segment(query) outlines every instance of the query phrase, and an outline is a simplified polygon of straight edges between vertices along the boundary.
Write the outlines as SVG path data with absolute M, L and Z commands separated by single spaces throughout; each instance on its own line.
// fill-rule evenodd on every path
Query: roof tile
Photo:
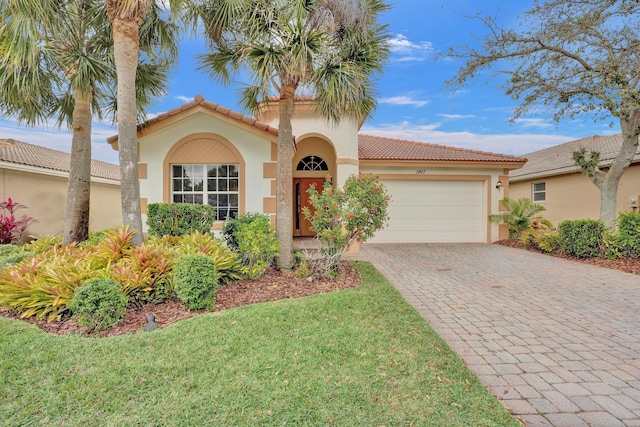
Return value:
M 64 172 L 68 173 L 70 168 L 71 154 L 11 139 L 0 139 L 0 161 L 34 167 Z M 91 160 L 91 173 L 93 177 L 115 180 L 120 180 L 120 173 L 118 165 L 96 160 Z
M 452 161 L 475 162 L 513 162 L 522 163 L 527 162 L 525 158 L 446 146 L 377 136 L 360 134 L 359 137 L 359 160 L 402 160 L 425 161 Z

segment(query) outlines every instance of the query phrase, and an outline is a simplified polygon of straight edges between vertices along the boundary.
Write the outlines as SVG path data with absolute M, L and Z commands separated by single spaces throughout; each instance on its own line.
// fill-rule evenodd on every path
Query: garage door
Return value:
M 389 205 L 389 213 L 390 219 L 386 228 L 377 232 L 370 243 L 423 243 L 468 242 L 486 242 L 487 211 L 485 201 L 484 181 L 441 181 L 419 180 L 383 180 L 392 199 Z

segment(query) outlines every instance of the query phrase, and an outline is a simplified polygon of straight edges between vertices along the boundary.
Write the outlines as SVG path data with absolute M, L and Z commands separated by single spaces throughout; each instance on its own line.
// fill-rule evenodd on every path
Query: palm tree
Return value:
M 114 94 L 115 68 L 111 50 L 112 42 L 111 31 L 104 2 L 97 0 L 80 0 L 49 2 L 23 0 L 3 2 L 2 14 L 4 26 L 0 28 L 0 71 L 3 77 L 0 86 L 3 95 L 0 101 L 0 111 L 17 117 L 20 122 L 35 125 L 57 115 L 57 126 L 67 124 L 73 130 L 71 159 L 67 198 L 67 210 L 62 244 L 84 241 L 88 237 L 89 223 L 91 168 L 91 132 L 93 115 L 102 118 L 105 113 L 112 116 L 116 106 Z M 146 88 L 145 95 L 138 98 L 140 109 L 150 104 L 151 98 L 165 92 L 168 62 L 164 57 L 153 61 L 144 61 L 141 66 L 145 71 L 137 76 L 140 87 Z M 150 18 L 147 24 L 149 31 L 144 34 L 142 45 L 154 43 L 151 30 L 159 28 Z
M 499 224 L 503 223 L 508 224 L 510 238 L 518 239 L 522 232 L 530 228 L 537 223 L 547 228 L 551 228 L 552 224 L 541 216 L 539 214 L 547 209 L 544 206 L 534 203 L 528 198 L 512 199 L 505 197 L 501 202 L 507 211 L 506 213 L 490 215 L 489 219 L 493 223 Z
M 136 76 L 141 74 L 138 69 L 140 52 L 152 58 L 159 54 L 163 48 L 170 57 L 177 57 L 177 45 L 174 38 L 175 25 L 162 19 L 168 14 L 161 1 L 143 0 L 105 0 L 109 19 L 112 26 L 114 60 L 116 65 L 117 95 L 117 119 L 121 191 L 121 199 L 123 224 L 129 226 L 131 230 L 136 231 L 130 243 L 135 246 L 143 242 L 138 171 L 137 126 L 139 115 L 136 104 L 137 97 L 146 93 L 136 85 Z M 150 16 L 154 17 L 155 23 L 162 31 L 155 32 L 145 25 L 145 19 Z M 152 42 L 145 46 L 141 43 L 146 32 Z M 171 7 L 177 5 L 180 1 L 169 1 Z
M 295 94 L 301 90 L 313 94 L 315 107 L 325 117 L 337 123 L 343 117 L 365 119 L 375 108 L 375 93 L 371 78 L 380 71 L 388 55 L 386 27 L 377 22 L 379 14 L 388 9 L 388 5 L 379 0 L 200 0 L 197 7 L 211 45 L 211 52 L 200 56 L 201 69 L 208 71 L 211 77 L 230 84 L 236 71 L 246 71 L 254 80 L 242 90 L 241 101 L 246 108 L 254 111 L 261 102 L 268 102 L 269 96 L 275 94 L 279 104 L 279 125 L 277 159 L 277 217 L 276 230 L 282 251 L 277 263 L 280 268 L 290 269 L 293 263 L 292 248 L 292 118 Z

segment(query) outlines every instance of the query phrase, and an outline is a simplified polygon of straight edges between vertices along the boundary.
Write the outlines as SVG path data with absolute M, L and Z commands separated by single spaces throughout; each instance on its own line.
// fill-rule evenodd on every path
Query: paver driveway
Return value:
M 418 244 L 414 245 L 364 245 L 354 258 L 371 261 L 420 313 L 490 390 L 508 406 L 513 414 L 530 426 L 640 426 L 640 276 L 630 274 L 497 245 L 473 244 Z

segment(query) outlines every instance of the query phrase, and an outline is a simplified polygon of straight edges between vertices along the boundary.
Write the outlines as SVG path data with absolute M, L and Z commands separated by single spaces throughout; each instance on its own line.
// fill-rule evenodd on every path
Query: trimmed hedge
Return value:
M 180 236 L 193 233 L 197 231 L 204 233 L 209 233 L 216 217 L 215 209 L 209 205 L 181 203 L 153 203 L 148 205 L 147 212 L 148 235 L 160 237 L 165 235 L 176 236 Z
M 97 329 L 106 329 L 117 323 L 125 315 L 127 304 L 127 298 L 119 284 L 110 279 L 103 278 L 89 279 L 79 288 L 75 290 L 70 306 L 73 316 L 80 325 Z
M 216 270 L 215 262 L 209 257 L 205 255 L 185 255 L 178 258 L 174 266 L 174 282 L 176 294 L 181 301 L 185 302 L 189 310 L 209 309 L 213 307 L 218 286 L 218 274 Z
M 562 249 L 566 254 L 580 258 L 600 257 L 604 239 L 605 227 L 601 220 L 581 219 L 583 220 L 567 220 L 560 223 L 558 227 Z
M 618 217 L 616 221 L 618 232 L 616 242 L 617 240 L 618 249 L 622 256 L 635 258 L 640 257 L 640 213 L 636 212 L 622 212 Z

